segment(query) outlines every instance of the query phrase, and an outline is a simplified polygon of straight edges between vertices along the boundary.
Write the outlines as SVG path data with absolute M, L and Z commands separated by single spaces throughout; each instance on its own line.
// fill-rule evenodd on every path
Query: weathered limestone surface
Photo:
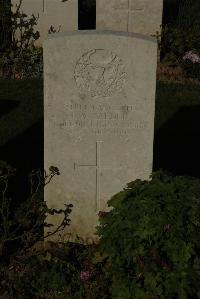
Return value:
M 78 29 L 78 0 L 70 0 L 63 2 L 60 0 L 23 0 L 21 10 L 29 16 L 33 15 L 38 16 L 39 15 L 38 25 L 34 28 L 40 32 L 40 39 L 35 44 L 41 45 L 48 32 L 51 25 L 58 31 L 60 27 L 60 32 L 76 30 Z M 13 8 L 15 11 L 16 7 L 20 0 L 12 0 Z
M 160 31 L 160 25 L 162 24 L 162 20 L 163 0 L 108 0 L 97 0 L 96 10 L 97 28 L 99 30 L 112 30 L 128 32 L 132 32 L 150 35 L 155 35 L 156 31 Z
M 107 210 L 107 202 L 111 196 L 123 189 L 127 183 L 138 178 L 147 179 L 152 170 L 153 150 L 154 120 L 156 77 L 157 47 L 154 39 L 137 34 L 131 34 L 116 32 L 81 31 L 51 36 L 44 42 L 44 73 L 45 145 L 45 169 L 52 165 L 56 166 L 60 169 L 61 175 L 56 177 L 45 189 L 45 199 L 51 208 L 63 208 L 65 203 L 72 203 L 74 207 L 71 216 L 72 221 L 70 226 L 61 237 L 62 240 L 75 240 L 76 235 L 80 236 L 85 243 L 98 238 L 94 236 L 95 228 L 98 223 L 98 212 Z M 59 223 L 59 217 L 54 218 L 49 217 L 49 222 Z

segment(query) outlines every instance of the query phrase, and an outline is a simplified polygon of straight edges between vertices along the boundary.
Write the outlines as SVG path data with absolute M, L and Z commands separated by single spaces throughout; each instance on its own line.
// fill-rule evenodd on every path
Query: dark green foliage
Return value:
M 195 22 L 199 20 L 200 14 L 200 4 L 199 0 L 164 0 L 163 3 L 163 24 L 166 25 L 166 24 L 172 26 L 177 27 L 181 29 L 185 29 L 187 30 L 188 28 L 193 26 Z
M 41 177 L 40 171 L 33 171 L 30 176 L 31 196 L 27 202 L 17 210 L 13 219 L 22 229 L 20 235 L 16 234 L 16 238 L 22 237 L 21 248 L 14 251 L 7 262 L 4 258 L 0 263 L 0 291 L 7 291 L 11 299 L 42 298 L 99 299 L 119 299 L 162 299 L 166 298 L 177 299 L 198 299 L 200 290 L 200 233 L 200 180 L 186 177 L 172 177 L 161 172 L 154 173 L 150 181 L 137 180 L 128 184 L 126 189 L 112 197 L 108 203 L 113 209 L 109 212 L 100 213 L 100 226 L 96 229 L 101 239 L 99 245 L 92 245 L 86 246 L 72 243 L 60 244 L 49 243 L 50 246 L 42 248 L 32 247 L 39 238 L 44 218 L 44 210 L 51 214 L 57 212 L 47 208 L 45 204 L 41 202 L 38 188 Z M 9 223 L 9 206 L 6 200 L 1 206 L 2 226 L 1 232 L 6 232 L 10 243 L 12 228 Z M 1 166 L 1 183 L 2 196 L 6 190 L 5 177 L 9 178 L 14 175 L 14 170 L 2 161 Z M 44 177 L 46 183 L 50 182 L 52 177 L 59 174 L 59 170 L 52 166 Z M 68 216 L 72 206 L 68 206 L 64 215 Z M 70 223 L 66 216 L 63 227 Z M 2 250 L 3 257 L 8 253 Z M 6 239 L 1 237 L 1 242 Z M 36 226 L 32 226 L 35 220 Z
M 128 184 L 126 189 L 112 197 L 108 204 L 112 209 L 100 219 L 100 225 L 97 230 L 100 237 L 100 253 L 108 257 L 110 265 L 108 271 L 113 278 L 113 283 L 111 287 L 113 298 L 126 299 L 146 299 L 155 298 L 164 299 L 168 298 L 173 299 L 185 299 L 200 298 L 200 180 L 191 178 L 181 177 L 172 177 L 161 172 L 157 172 L 152 176 L 152 180 L 148 181 L 137 180 Z
M 65 209 L 56 210 L 48 208 L 46 204 L 43 200 L 43 188 L 50 183 L 54 176 L 60 175 L 58 168 L 53 166 L 49 167 L 49 174 L 45 171 L 43 176 L 40 170 L 33 170 L 29 176 L 30 190 L 30 195 L 25 202 L 20 205 L 14 210 L 11 207 L 13 199 L 9 198 L 7 193 L 10 180 L 16 175 L 16 170 L 11 167 L 4 161 L 0 161 L 0 267 L 0 297 L 13 299 L 42 298 L 55 298 L 86 299 L 91 298 L 96 299 L 100 298 L 109 299 L 110 297 L 107 286 L 108 282 L 107 277 L 102 268 L 103 263 L 99 262 L 94 265 L 91 260 L 96 246 L 87 246 L 69 243 L 63 244 L 56 244 L 52 242 L 42 243 L 48 237 L 64 230 L 70 223 L 69 215 L 71 212 L 72 205 L 65 205 Z M 59 225 L 55 227 L 45 221 L 48 214 L 52 215 L 59 214 L 63 214 L 63 219 Z M 49 233 L 46 229 L 45 237 L 43 230 L 45 228 L 50 228 Z
M 200 81 L 200 63 L 194 63 L 190 60 L 186 60 L 182 62 L 182 66 L 187 76 L 194 79 L 199 79 Z
M 178 27 L 179 28 L 187 31 L 189 27 L 190 28 L 195 28 L 196 25 L 199 24 L 200 12 L 200 4 L 199 0 L 179 0 L 180 4 L 179 3 L 179 8 L 178 15 L 176 20 L 176 24 Z
M 52 296 L 49 298 L 54 298 L 53 295 L 57 295 L 56 299 L 57 298 L 72 298 L 70 295 L 78 292 L 78 286 L 77 282 L 79 278 L 77 266 L 72 259 L 70 262 L 65 259 L 61 259 L 55 256 L 48 252 L 44 252 L 40 254 L 33 254 L 29 259 L 22 261 L 20 267 L 20 271 L 10 271 L 10 276 L 9 287 L 13 286 L 12 287 L 13 291 L 16 295 L 17 298 L 46 298 L 47 294 Z M 63 292 L 64 293 L 66 297 L 63 296 Z M 66 254 L 67 257 L 67 251 Z
M 40 170 L 32 171 L 29 177 L 30 187 L 30 194 L 26 201 L 19 205 L 15 211 L 12 211 L 11 207 L 13 199 L 8 196 L 8 189 L 11 178 L 15 176 L 16 170 L 3 161 L 0 161 L 0 258 L 3 258 L 4 262 L 9 262 L 11 257 L 25 251 L 30 248 L 39 241 L 44 240 L 43 231 L 44 227 L 52 227 L 53 225 L 45 223 L 48 214 L 52 215 L 57 214 L 64 214 L 64 217 L 61 223 L 58 227 L 52 229 L 50 233 L 46 233 L 46 238 L 51 235 L 63 230 L 67 225 L 68 227 L 70 221 L 68 217 L 71 212 L 72 205 L 66 205 L 65 209 L 56 210 L 56 209 L 49 209 L 43 199 L 43 187 L 50 183 L 53 177 L 60 174 L 58 168 L 51 166 L 48 173 L 42 174 Z
M 111 282 L 110 277 L 105 272 L 103 268 L 104 264 L 101 262 L 92 263 L 91 259 L 96 249 L 93 245 L 93 247 L 70 243 L 62 244 L 62 247 L 52 243 L 46 250 L 32 252 L 30 256 L 24 255 L 16 258 L 6 272 L 7 278 L 4 276 L 3 284 L 5 289 L 9 290 L 9 294 L 11 294 L 11 299 L 22 299 L 31 298 L 38 299 L 42 298 L 47 299 L 49 298 L 62 299 L 68 298 L 73 299 L 86 299 L 90 298 L 95 299 L 110 299 L 111 297 L 108 286 Z M 90 273 L 89 278 L 85 280 L 81 279 L 81 273 L 85 272 Z
M 49 259 L 49 255 L 43 249 L 41 252 L 37 250 L 38 244 L 48 237 L 65 229 L 69 225 L 70 221 L 68 217 L 71 212 L 72 205 L 65 205 L 65 209 L 56 210 L 48 208 L 43 199 L 43 187 L 50 183 L 55 175 L 60 175 L 58 168 L 53 166 L 49 167 L 49 174 L 45 171 L 43 176 L 40 170 L 34 170 L 29 176 L 30 190 L 30 194 L 26 201 L 21 204 L 14 211 L 12 208 L 13 198 L 8 197 L 8 191 L 10 180 L 16 175 L 16 170 L 3 161 L 0 161 L 0 296 L 7 293 L 7 298 L 42 298 L 43 293 L 50 288 L 51 291 L 60 293 L 66 284 L 63 272 L 63 261 L 59 263 L 57 258 Z M 57 227 L 45 222 L 48 214 L 52 215 L 59 214 L 63 214 L 63 219 Z M 51 231 L 44 235 L 44 227 L 51 227 Z M 68 264 L 68 268 L 73 267 Z

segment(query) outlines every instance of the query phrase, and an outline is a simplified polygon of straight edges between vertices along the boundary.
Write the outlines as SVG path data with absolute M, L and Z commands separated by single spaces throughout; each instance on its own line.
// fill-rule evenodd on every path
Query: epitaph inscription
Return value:
M 77 85 L 81 92 L 85 94 L 88 94 L 92 97 L 108 97 L 116 93 L 121 91 L 124 85 L 126 77 L 125 67 L 124 66 L 121 59 L 114 53 L 110 51 L 103 49 L 94 49 L 82 55 L 78 60 L 75 68 L 74 77 Z
M 109 105 L 87 104 L 78 104 L 72 103 L 70 104 L 66 103 L 62 110 L 63 118 L 56 118 L 55 115 L 51 115 L 55 126 L 65 130 L 68 133 L 74 134 L 81 131 L 88 130 L 93 134 L 98 135 L 106 134 L 123 135 L 127 135 L 132 134 L 132 130 L 142 130 L 146 128 L 148 124 L 145 120 L 136 120 L 134 116 L 137 114 L 134 105 Z

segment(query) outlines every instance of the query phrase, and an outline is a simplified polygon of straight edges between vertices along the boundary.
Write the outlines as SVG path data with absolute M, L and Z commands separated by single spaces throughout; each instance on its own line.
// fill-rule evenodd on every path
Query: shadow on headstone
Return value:
M 32 169 L 41 169 L 43 172 L 43 164 L 44 166 L 43 157 L 43 150 L 44 146 L 43 135 L 43 119 L 40 119 L 39 121 L 30 127 L 20 135 L 14 138 L 8 142 L 4 145 L 0 147 L 0 159 L 8 162 L 12 167 L 16 168 L 17 172 L 17 176 L 10 182 L 9 189 L 9 194 L 13 200 L 13 207 L 27 198 L 28 193 L 29 195 L 30 189 L 28 183 L 28 176 Z
M 154 171 L 161 169 L 168 171 L 176 175 L 183 175 L 196 177 L 200 177 L 200 121 L 199 123 L 200 115 L 200 105 L 197 106 L 183 107 L 178 110 L 169 121 L 166 122 L 159 130 L 155 132 L 154 143 Z

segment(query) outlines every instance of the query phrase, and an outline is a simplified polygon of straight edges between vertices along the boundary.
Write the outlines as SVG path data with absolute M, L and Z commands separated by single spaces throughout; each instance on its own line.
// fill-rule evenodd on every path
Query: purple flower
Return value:
M 81 271 L 80 274 L 80 279 L 83 281 L 88 281 L 89 280 L 91 276 L 91 272 L 89 271 Z
M 187 51 L 183 57 L 183 60 L 189 60 L 193 62 L 194 63 L 200 63 L 200 57 L 198 55 L 191 51 L 188 51 L 188 53 Z

